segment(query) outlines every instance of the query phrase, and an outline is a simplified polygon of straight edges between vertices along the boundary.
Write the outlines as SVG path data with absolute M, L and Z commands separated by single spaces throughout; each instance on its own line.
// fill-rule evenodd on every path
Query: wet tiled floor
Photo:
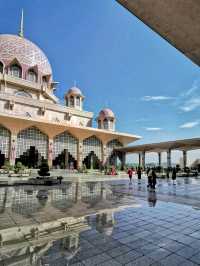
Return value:
M 1 258 L 0 265 L 39 265 L 53 266 L 76 265 L 118 265 L 157 266 L 161 265 L 166 266 L 193 266 L 200 265 L 200 211 L 198 207 L 200 194 L 200 181 L 193 179 L 179 179 L 176 186 L 166 181 L 160 180 L 157 187 L 156 192 L 148 191 L 144 179 L 139 185 L 137 180 L 134 180 L 132 184 L 125 180 L 104 183 L 107 193 L 100 197 L 94 196 L 99 194 L 98 190 L 91 190 L 91 184 L 86 196 L 82 191 L 82 199 L 89 204 L 91 211 L 85 218 L 85 228 L 75 232 L 71 231 L 66 237 L 60 237 L 57 241 L 52 238 L 47 241 L 43 239 L 40 244 L 27 243 L 26 247 L 10 250 L 6 253 L 4 247 L 4 253 L 0 250 Z M 63 206 L 65 200 L 60 196 L 56 205 L 53 199 L 46 206 Z M 120 207 L 126 203 L 126 208 L 122 209 L 116 207 L 116 201 Z M 27 198 L 22 201 L 23 205 L 28 207 Z M 67 213 L 67 209 L 62 209 L 63 214 Z M 128 207 L 128 202 L 130 202 L 131 207 Z M 36 210 L 34 216 L 38 216 Z M 107 200 L 111 203 L 106 205 Z M 21 216 L 27 216 L 22 213 Z M 98 208 L 94 209 L 97 204 Z

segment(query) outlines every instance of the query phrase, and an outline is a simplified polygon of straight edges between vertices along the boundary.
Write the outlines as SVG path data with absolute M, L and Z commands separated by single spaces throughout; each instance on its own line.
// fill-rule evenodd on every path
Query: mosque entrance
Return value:
M 83 161 L 83 164 L 85 164 L 88 170 L 89 169 L 99 169 L 100 167 L 100 161 L 94 152 L 95 151 L 91 151 L 85 158 Z
M 53 166 L 57 168 L 66 169 L 76 169 L 77 167 L 77 162 L 73 157 L 68 151 L 69 150 L 65 149 L 53 160 Z
M 29 168 L 39 168 L 40 165 L 43 159 L 44 159 L 35 147 L 36 146 L 30 146 L 30 148 L 20 156 L 21 157 L 16 159 L 16 163 L 19 162 L 20 162 L 25 166 Z
M 0 169 L 5 163 L 5 155 L 1 153 L 1 150 L 0 152 Z

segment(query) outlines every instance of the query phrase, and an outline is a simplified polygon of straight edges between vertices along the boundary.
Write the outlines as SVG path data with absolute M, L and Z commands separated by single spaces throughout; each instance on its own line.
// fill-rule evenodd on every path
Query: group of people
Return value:
M 137 174 L 138 179 L 140 182 L 142 175 L 142 170 L 139 166 L 136 170 L 135 172 L 135 169 L 133 167 L 128 169 L 127 173 L 129 177 L 130 182 L 132 182 L 132 178 L 134 173 L 136 172 Z
M 147 187 L 153 190 L 155 190 L 156 185 L 157 181 L 157 177 L 155 168 L 148 168 L 146 172 L 147 174 L 148 182 Z M 142 177 L 142 169 L 139 167 L 135 170 L 133 167 L 128 169 L 127 173 L 129 177 L 130 183 L 132 182 L 132 178 L 134 173 L 136 172 L 138 178 L 139 184 Z M 173 183 L 173 185 L 176 185 L 176 169 L 175 167 L 170 170 L 171 169 L 167 169 L 167 178 L 169 179 L 171 176 Z

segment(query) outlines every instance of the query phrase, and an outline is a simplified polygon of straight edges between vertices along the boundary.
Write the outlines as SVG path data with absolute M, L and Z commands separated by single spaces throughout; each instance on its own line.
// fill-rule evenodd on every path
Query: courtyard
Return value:
M 57 230 L 49 230 L 47 234 L 42 233 L 35 239 L 29 239 L 4 243 L 0 250 L 0 265 L 47 265 L 52 266 L 65 265 L 173 265 L 195 266 L 200 264 L 200 211 L 199 194 L 200 182 L 199 178 L 178 178 L 176 186 L 170 181 L 159 179 L 156 191 L 149 191 L 146 186 L 146 180 L 144 176 L 140 184 L 135 177 L 131 185 L 126 178 L 104 181 L 83 181 L 78 182 L 66 181 L 60 186 L 50 187 L 27 186 L 5 187 L 0 187 L 1 201 L 0 228 L 2 232 L 6 230 L 11 231 L 15 228 L 22 231 L 28 226 L 37 226 L 55 222 L 55 220 L 68 218 L 79 219 L 79 226 L 70 228 L 67 232 L 61 229 Z M 48 191 L 48 199 L 38 199 L 38 191 Z

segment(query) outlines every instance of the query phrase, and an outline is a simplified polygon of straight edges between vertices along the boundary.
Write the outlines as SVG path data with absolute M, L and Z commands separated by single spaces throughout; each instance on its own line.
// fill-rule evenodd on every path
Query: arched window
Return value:
M 105 118 L 103 122 L 104 128 L 104 129 L 108 129 L 108 120 L 106 119 Z
M 76 98 L 76 106 L 80 106 L 80 97 L 78 95 Z
M 14 64 L 10 66 L 10 74 L 15 77 L 21 78 L 22 76 L 22 70 L 20 66 L 16 64 Z
M 31 70 L 28 70 L 27 79 L 28 80 L 32 82 L 37 82 L 37 75 L 33 69 L 29 69 Z
M 70 107 L 74 107 L 74 97 L 72 96 L 70 96 Z
M 4 69 L 3 64 L 0 60 L 0 73 L 3 73 L 3 67 Z
M 44 76 L 42 78 L 42 82 L 44 86 L 47 86 L 48 83 L 47 78 L 48 77 Z

